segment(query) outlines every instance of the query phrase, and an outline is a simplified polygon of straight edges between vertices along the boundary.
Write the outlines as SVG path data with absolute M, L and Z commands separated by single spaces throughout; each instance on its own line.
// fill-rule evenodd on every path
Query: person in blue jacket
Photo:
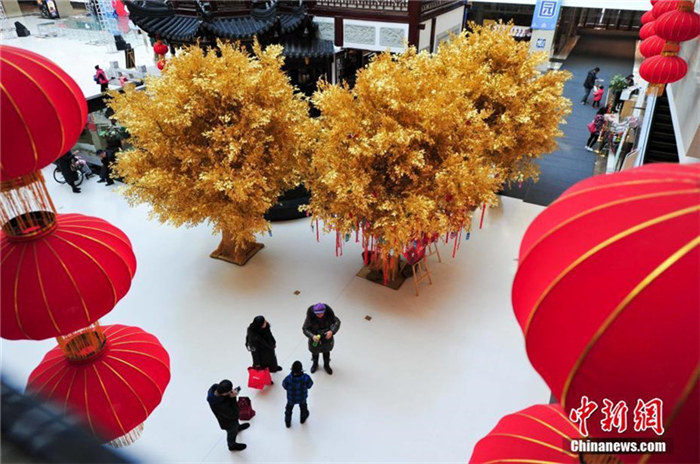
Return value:
M 291 418 L 294 405 L 299 403 L 300 409 L 300 421 L 303 425 L 309 416 L 309 412 L 307 403 L 308 391 L 313 385 L 313 382 L 309 375 L 303 372 L 302 363 L 298 360 L 293 363 L 291 372 L 284 380 L 282 386 L 287 392 L 287 403 L 285 411 L 285 423 L 287 428 L 291 427 Z

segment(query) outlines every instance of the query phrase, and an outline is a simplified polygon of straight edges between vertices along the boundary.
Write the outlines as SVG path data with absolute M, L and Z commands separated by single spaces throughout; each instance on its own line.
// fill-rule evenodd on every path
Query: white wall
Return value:
M 696 38 L 695 40 L 682 42 L 680 56 L 685 59 L 689 67 L 687 75 L 681 80 L 673 84 L 668 85 L 667 89 L 678 150 L 681 163 L 697 162 L 700 157 L 700 39 Z M 700 3 L 696 3 L 695 10 L 700 13 Z
M 440 42 L 449 39 L 449 33 L 458 33 L 461 29 L 464 13 L 464 7 L 462 7 L 443 14 L 436 18 L 435 35 L 435 47 L 436 49 Z
M 418 47 L 417 47 L 419 51 L 426 50 L 432 52 L 430 49 L 430 40 L 432 28 L 432 20 L 429 20 L 422 23 L 421 24 L 424 28 L 419 31 L 419 36 Z
M 647 0 L 562 0 L 562 6 L 567 7 L 601 8 L 631 10 L 645 11 L 651 9 L 651 3 Z M 472 3 L 478 3 L 482 2 L 512 4 L 531 5 L 535 5 L 536 0 L 510 0 L 506 1 L 488 0 L 468 0 Z
M 382 52 L 388 50 L 395 52 L 403 52 L 408 39 L 408 24 L 357 20 L 343 19 L 343 47 L 356 49 Z

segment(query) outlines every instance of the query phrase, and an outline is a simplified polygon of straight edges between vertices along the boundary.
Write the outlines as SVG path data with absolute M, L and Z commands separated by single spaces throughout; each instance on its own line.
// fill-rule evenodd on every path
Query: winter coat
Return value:
M 589 71 L 583 85 L 585 89 L 591 89 L 594 87 L 596 79 L 597 79 L 597 73 L 596 73 L 592 70 L 590 71 Z
M 238 424 L 239 414 L 237 399 L 232 397 L 215 395 L 217 384 L 212 385 L 208 391 L 207 398 L 208 403 L 218 422 L 221 429 L 226 430 Z
M 603 90 L 602 88 L 595 91 L 593 97 L 593 101 L 600 101 L 602 98 L 604 94 L 604 88 Z
M 99 84 L 104 84 L 109 83 L 109 79 L 108 79 L 104 70 L 100 69 L 99 68 L 96 72 L 97 82 Z
M 68 182 L 74 182 L 78 180 L 78 176 L 76 172 L 71 168 L 71 164 L 73 159 L 73 155 L 71 152 L 67 152 L 67 153 L 60 157 L 56 162 L 64 178 Z
M 284 380 L 282 384 L 283 388 L 287 391 L 287 400 L 288 404 L 298 404 L 305 403 L 308 396 L 308 390 L 313 386 L 313 382 L 309 375 L 302 373 L 299 375 L 295 375 L 291 372 Z
M 335 315 L 332 309 L 326 305 L 326 310 L 322 318 L 318 318 L 313 311 L 313 306 L 308 308 L 306 318 L 302 329 L 305 336 L 309 339 L 308 344 L 309 350 L 314 354 L 329 352 L 333 349 L 335 336 L 340 327 L 340 321 Z M 313 337 L 316 335 L 321 335 L 321 339 L 318 341 L 317 346 L 313 346 Z M 326 339 L 324 334 L 329 330 L 332 331 L 334 336 L 329 340 Z
M 253 361 L 253 366 L 257 366 L 266 367 L 271 369 L 276 368 L 278 364 L 275 352 L 276 341 L 271 332 L 269 324 L 265 329 L 256 329 L 248 328 L 246 339 L 246 347 L 251 353 Z
M 595 130 L 596 133 L 600 132 L 605 122 L 605 118 L 604 115 L 597 114 L 599 115 L 596 115 L 593 121 L 596 131 Z

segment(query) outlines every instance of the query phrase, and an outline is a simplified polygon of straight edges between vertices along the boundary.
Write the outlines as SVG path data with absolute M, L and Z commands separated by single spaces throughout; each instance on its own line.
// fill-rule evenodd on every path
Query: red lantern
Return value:
M 157 62 L 157 67 L 159 70 L 163 70 L 165 68 L 166 64 L 165 60 L 161 60 Z
M 483 438 L 476 444 L 469 462 L 474 464 L 518 462 L 525 463 L 564 463 L 579 464 L 578 453 L 571 452 L 570 442 L 581 437 L 577 428 L 566 417 L 559 405 L 550 405 L 535 405 L 513 414 L 504 416 L 490 433 Z
M 2 77 L 2 89 L 0 99 L 0 151 L 2 158 L 0 170 L 0 178 L 2 182 L 29 174 L 46 166 L 72 148 L 86 124 L 87 116 L 87 106 L 85 98 L 80 89 L 70 76 L 55 64 L 42 56 L 26 50 L 6 45 L 0 45 L 0 73 Z
M 644 403 L 657 397 L 663 401 L 664 438 L 673 443 L 671 453 L 651 457 L 669 462 L 700 462 L 697 444 L 700 428 L 698 381 L 700 357 L 696 342 L 700 339 L 698 275 L 700 256 L 700 166 L 654 164 L 618 174 L 596 176 L 576 184 L 540 214 L 527 230 L 521 245 L 519 267 L 514 281 L 512 296 L 516 316 L 525 334 L 528 356 L 566 412 L 579 406 L 582 396 L 587 396 L 602 408 L 602 400 L 626 401 L 631 415 L 641 399 Z M 635 432 L 630 419 L 630 427 L 621 436 L 655 438 L 655 431 Z M 590 436 L 605 436 L 598 420 L 589 421 Z
M 659 0 L 650 0 L 650 3 L 652 4 L 652 8 Z
M 647 23 L 651 22 L 655 20 L 655 18 L 651 10 L 649 10 L 643 14 L 641 18 L 641 22 L 643 25 Z
M 656 35 L 668 41 L 680 42 L 690 40 L 696 37 L 700 34 L 700 15 L 692 11 L 673 10 L 663 14 L 655 22 L 655 26 Z
M 162 41 L 158 41 L 154 44 L 153 49 L 156 55 L 165 55 L 168 51 L 168 46 L 161 42 Z
M 654 21 L 647 23 L 642 26 L 639 33 L 639 37 L 643 40 L 644 40 L 654 35 L 655 35 L 655 21 Z
M 686 74 L 688 69 L 688 64 L 681 57 L 675 56 L 670 56 L 658 55 L 644 60 L 640 66 L 639 71 L 641 77 L 651 84 L 667 84 L 675 82 L 683 78 Z
M 652 12 L 655 18 L 660 18 L 664 13 L 678 9 L 679 5 L 682 2 L 679 0 L 660 0 L 652 7 Z
M 160 402 L 170 379 L 169 356 L 156 337 L 139 328 L 121 325 L 104 326 L 105 341 L 101 350 L 91 358 L 79 361 L 68 359 L 57 346 L 47 354 L 37 368 L 30 374 L 27 386 L 28 391 L 84 418 L 95 435 L 115 446 L 130 444 L 140 435 L 143 423 Z
M 652 35 L 654 36 L 649 37 L 642 42 L 639 48 L 641 53 L 645 58 L 649 58 L 656 55 L 660 55 L 664 48 L 665 40 L 661 38 L 656 35 Z
M 3 231 L 1 238 L 2 266 L 0 270 L 1 280 L 1 291 L 0 334 L 7 339 L 42 339 L 64 335 L 90 325 L 113 309 L 116 304 L 127 292 L 136 269 L 136 262 L 129 239 L 122 231 L 102 219 L 76 214 L 57 215 L 56 219 L 42 230 L 37 230 L 35 234 L 13 237 Z

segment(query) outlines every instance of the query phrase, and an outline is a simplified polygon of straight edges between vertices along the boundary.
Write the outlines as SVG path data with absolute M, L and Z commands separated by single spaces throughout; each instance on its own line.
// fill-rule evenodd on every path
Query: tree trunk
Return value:
M 236 247 L 234 236 L 229 230 L 223 230 L 220 245 L 210 255 L 211 258 L 219 259 L 242 266 L 254 255 L 261 249 L 265 246 L 264 245 L 256 242 L 247 242 L 242 246 Z

